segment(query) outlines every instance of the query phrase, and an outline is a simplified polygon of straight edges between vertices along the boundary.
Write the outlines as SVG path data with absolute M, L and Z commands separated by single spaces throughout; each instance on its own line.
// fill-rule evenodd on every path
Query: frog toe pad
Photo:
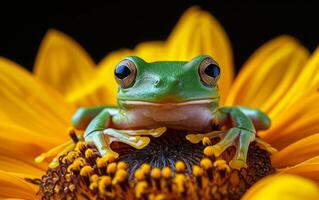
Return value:
M 246 168 L 248 167 L 246 161 L 239 159 L 235 159 L 231 160 L 229 164 L 231 168 L 240 170 L 242 168 Z
M 231 168 L 239 169 L 244 167 L 246 168 L 247 166 L 246 161 L 248 149 L 251 142 L 255 140 L 255 134 L 253 131 L 249 131 L 245 129 L 237 127 L 234 127 L 229 130 L 225 135 L 225 136 L 221 141 L 216 144 L 212 146 L 209 146 L 205 148 L 204 153 L 206 156 L 212 156 L 219 157 L 228 147 L 232 146 L 236 146 L 236 153 L 234 157 L 230 163 Z

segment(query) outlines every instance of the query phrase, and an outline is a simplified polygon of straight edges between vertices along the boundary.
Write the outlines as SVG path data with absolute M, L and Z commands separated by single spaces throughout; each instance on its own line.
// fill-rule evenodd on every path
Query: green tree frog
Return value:
M 150 141 L 149 136 L 158 137 L 165 132 L 166 128 L 177 129 L 182 129 L 191 133 L 186 135 L 188 141 L 194 143 L 199 143 L 203 137 L 213 137 L 219 135 L 222 139 L 212 147 L 215 156 L 219 156 L 225 149 L 232 145 L 237 146 L 237 151 L 234 157 L 230 162 L 231 167 L 239 169 L 246 166 L 246 160 L 249 144 L 256 140 L 256 130 L 264 130 L 270 127 L 270 120 L 266 114 L 258 110 L 240 106 L 219 107 L 220 92 L 217 83 L 221 72 L 217 62 L 211 57 L 207 55 L 200 55 L 188 62 L 178 61 L 164 61 L 148 63 L 141 58 L 134 56 L 127 57 L 118 64 L 114 72 L 116 81 L 119 85 L 117 96 L 118 107 L 104 106 L 85 108 L 81 108 L 73 115 L 72 122 L 75 128 L 84 130 L 84 137 L 87 142 L 94 143 L 101 154 L 112 154 L 117 157 L 117 153 L 110 148 L 110 144 L 115 141 L 125 143 L 139 149 L 145 147 Z M 227 127 L 224 131 L 217 130 L 216 127 Z

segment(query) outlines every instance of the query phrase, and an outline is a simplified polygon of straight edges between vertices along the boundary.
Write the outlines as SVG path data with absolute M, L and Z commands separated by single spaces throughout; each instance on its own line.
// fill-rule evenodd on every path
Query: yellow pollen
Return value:
M 80 142 L 76 146 L 77 150 L 71 151 L 60 156 L 58 161 L 59 165 L 52 169 L 48 169 L 46 175 L 40 180 L 37 179 L 31 180 L 33 184 L 39 185 L 39 194 L 45 199 L 60 199 L 66 197 L 65 199 L 71 199 L 84 197 L 88 199 L 148 199 L 152 200 L 171 199 L 229 199 L 235 195 L 240 198 L 251 185 L 267 174 L 271 174 L 275 171 L 271 165 L 269 155 L 264 149 L 259 148 L 256 144 L 252 144 L 249 152 L 250 156 L 248 160 L 249 168 L 240 171 L 230 168 L 228 163 L 235 151 L 230 150 L 224 153 L 222 158 L 215 158 L 203 157 L 198 165 L 188 163 L 186 157 L 180 157 L 181 161 L 176 161 L 175 166 L 164 166 L 162 170 L 147 163 L 139 164 L 140 168 L 136 169 L 122 161 L 115 160 L 114 156 L 108 156 L 100 157 L 95 147 L 87 146 L 85 142 Z M 134 180 L 131 180 L 131 172 L 132 174 L 135 169 Z M 207 146 L 208 151 L 213 146 Z M 198 150 L 203 151 L 201 146 Z
M 146 175 L 150 173 L 151 171 L 151 166 L 150 165 L 145 163 L 145 165 L 144 163 L 141 167 L 141 171 Z
M 81 169 L 80 174 L 81 176 L 85 176 L 86 177 L 92 175 L 94 172 L 93 168 L 90 166 L 85 166 Z
M 121 169 L 126 170 L 127 168 L 127 164 L 125 162 L 121 161 L 119 163 L 118 161 L 117 168 L 119 170 Z
M 95 181 L 97 183 L 99 179 L 99 176 L 95 174 L 94 173 L 91 177 L 90 175 L 90 182 L 94 183 Z
M 175 180 L 173 180 L 176 186 L 176 189 L 179 194 L 183 193 L 184 191 L 185 193 L 185 180 L 186 178 L 184 174 L 177 174 L 174 179 Z
M 128 175 L 126 171 L 123 169 L 119 169 L 121 170 L 117 170 L 115 176 L 113 180 L 113 184 L 117 184 L 118 182 L 122 182 L 126 179 Z
M 198 167 L 200 166 L 194 165 L 192 169 L 192 172 L 195 177 L 197 177 L 202 176 L 203 172 L 202 168 Z
M 145 179 L 145 175 L 141 169 L 137 169 L 134 173 L 134 175 L 137 181 L 141 181 Z
M 226 170 L 226 172 L 230 172 L 230 168 L 226 162 L 225 160 L 216 160 L 213 165 L 215 167 L 220 170 Z
M 90 184 L 89 189 L 92 190 L 96 190 L 94 189 L 98 188 L 98 183 L 96 182 L 94 182 Z
M 73 164 L 71 164 L 75 167 L 73 168 L 80 169 L 82 165 L 82 163 L 81 162 L 73 162 Z
M 75 147 L 75 150 L 79 152 L 83 149 L 87 148 L 87 143 L 84 141 L 81 141 L 77 142 L 77 143 Z
M 155 179 L 159 179 L 161 176 L 161 170 L 158 168 L 153 168 L 151 172 L 151 177 Z
M 67 155 L 67 159 L 69 162 L 73 162 L 78 156 L 78 152 L 74 151 L 70 151 Z
M 112 181 L 111 177 L 109 176 L 102 176 L 99 182 L 98 183 L 99 191 L 103 193 L 107 192 L 105 191 L 107 190 L 105 190 L 107 186 L 111 185 Z
M 80 165 L 76 165 L 74 162 L 73 164 L 69 165 L 67 169 L 68 173 L 69 172 L 79 171 L 80 169 Z
M 76 158 L 73 163 L 75 163 L 75 165 L 85 166 L 87 164 L 85 159 L 81 157 L 77 158 Z
M 164 167 L 162 170 L 162 174 L 164 178 L 170 178 L 172 175 L 172 171 L 170 167 Z
M 88 158 L 92 158 L 94 155 L 94 151 L 91 149 L 87 149 L 85 152 L 85 157 Z
M 204 151 L 204 155 L 208 157 L 210 157 L 214 156 L 214 151 L 215 151 L 213 147 L 214 146 L 208 146 L 206 147 L 205 147 Z
M 177 161 L 175 166 L 177 174 L 178 173 L 183 173 L 185 170 L 185 164 L 181 161 Z
M 211 160 L 207 158 L 203 158 L 200 162 L 200 165 L 206 170 L 207 170 L 213 167 L 212 161 Z
M 107 163 L 107 159 L 104 155 L 104 157 L 98 158 L 96 161 L 97 166 L 98 168 L 102 168 L 106 167 Z
M 160 195 L 156 195 L 154 198 L 154 200 L 166 200 L 167 198 L 165 194 L 158 194 Z
M 100 185 L 104 187 L 107 186 L 111 184 L 111 180 L 112 180 L 110 176 L 102 176 L 101 178 L 100 176 L 100 181 L 98 182 L 99 184 Z
M 107 170 L 105 171 L 109 174 L 114 174 L 115 173 L 117 168 L 117 164 L 114 162 L 111 163 L 107 165 Z
M 69 159 L 68 160 L 67 156 L 66 156 L 62 158 L 62 162 L 65 163 L 67 163 Z M 57 164 L 56 168 L 58 166 Z
M 143 196 L 146 192 L 148 185 L 146 181 L 140 181 L 142 182 L 138 182 L 135 188 L 135 194 L 138 199 L 142 198 Z

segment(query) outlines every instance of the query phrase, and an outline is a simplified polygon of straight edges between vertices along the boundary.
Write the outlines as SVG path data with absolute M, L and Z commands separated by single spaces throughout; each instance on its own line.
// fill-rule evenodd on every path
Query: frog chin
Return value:
M 153 127 L 164 126 L 169 128 L 178 129 L 191 129 L 189 130 L 205 129 L 210 126 L 211 120 L 214 115 L 212 108 L 216 106 L 216 99 L 202 99 L 200 100 L 196 100 L 180 102 L 170 102 L 160 103 L 156 102 L 134 101 L 126 101 L 125 105 L 131 118 L 141 126 L 149 127 Z

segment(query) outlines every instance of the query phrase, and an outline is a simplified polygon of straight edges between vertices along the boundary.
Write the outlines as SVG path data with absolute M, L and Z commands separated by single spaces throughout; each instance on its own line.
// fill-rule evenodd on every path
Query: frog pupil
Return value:
M 220 68 L 216 65 L 214 64 L 210 64 L 205 68 L 204 72 L 206 72 L 204 73 L 211 77 L 215 78 L 219 76 L 220 72 Z
M 116 77 L 120 79 L 124 79 L 125 78 L 131 74 L 131 70 L 125 65 L 121 65 L 116 68 L 114 73 Z

